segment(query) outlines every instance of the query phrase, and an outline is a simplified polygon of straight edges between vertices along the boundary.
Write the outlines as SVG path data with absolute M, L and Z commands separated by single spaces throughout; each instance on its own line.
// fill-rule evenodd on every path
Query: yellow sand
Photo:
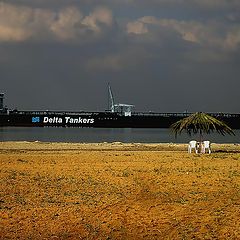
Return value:
M 0 142 L 0 162 L 1 166 L 0 179 L 0 239 L 239 239 L 240 233 L 240 146 L 232 144 L 212 145 L 213 154 L 198 155 L 186 153 L 187 145 L 183 144 L 133 144 L 113 143 L 88 144 L 25 142 Z

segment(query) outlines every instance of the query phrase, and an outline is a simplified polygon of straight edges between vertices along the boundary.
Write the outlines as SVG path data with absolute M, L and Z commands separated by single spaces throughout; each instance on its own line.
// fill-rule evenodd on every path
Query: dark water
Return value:
M 195 135 L 191 137 L 185 134 L 182 135 L 176 138 L 171 132 L 170 129 L 130 129 L 132 128 L 124 129 L 86 128 L 36 128 L 8 127 L 0 128 L 0 141 L 32 141 L 55 142 L 84 142 L 88 143 L 107 142 L 123 142 L 127 143 L 131 142 L 146 143 L 163 143 L 167 142 L 180 143 L 185 143 L 192 139 L 198 140 L 199 136 Z M 236 136 L 222 136 L 216 133 L 204 136 L 205 139 L 217 143 L 240 143 L 240 129 L 235 131 Z

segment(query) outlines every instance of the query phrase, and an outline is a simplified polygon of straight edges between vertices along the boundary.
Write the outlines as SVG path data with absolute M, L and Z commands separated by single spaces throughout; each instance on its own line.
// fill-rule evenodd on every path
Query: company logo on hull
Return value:
M 39 123 L 40 121 L 40 117 L 32 117 L 32 123 Z

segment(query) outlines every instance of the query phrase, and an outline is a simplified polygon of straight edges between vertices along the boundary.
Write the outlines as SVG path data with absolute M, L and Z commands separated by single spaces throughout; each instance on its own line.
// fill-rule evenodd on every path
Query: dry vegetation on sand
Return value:
M 187 154 L 185 145 L 161 144 L 63 144 L 15 142 L 0 143 L 0 162 L 1 166 L 0 179 L 0 239 L 118 239 L 240 239 L 240 146 L 234 145 L 213 145 L 214 152 L 210 155 Z

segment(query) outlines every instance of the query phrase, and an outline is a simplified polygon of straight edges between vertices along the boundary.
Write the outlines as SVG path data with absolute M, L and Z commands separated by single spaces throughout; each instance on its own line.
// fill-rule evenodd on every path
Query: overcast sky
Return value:
M 5 0 L 0 0 L 0 91 L 5 92 L 6 96 L 5 103 L 11 108 L 17 108 L 23 110 L 47 109 L 52 110 L 105 110 L 107 106 L 107 83 L 110 83 L 117 103 L 124 103 L 135 104 L 135 111 L 181 112 L 186 111 L 231 112 L 239 112 L 240 93 L 240 0 L 234 0 Z

